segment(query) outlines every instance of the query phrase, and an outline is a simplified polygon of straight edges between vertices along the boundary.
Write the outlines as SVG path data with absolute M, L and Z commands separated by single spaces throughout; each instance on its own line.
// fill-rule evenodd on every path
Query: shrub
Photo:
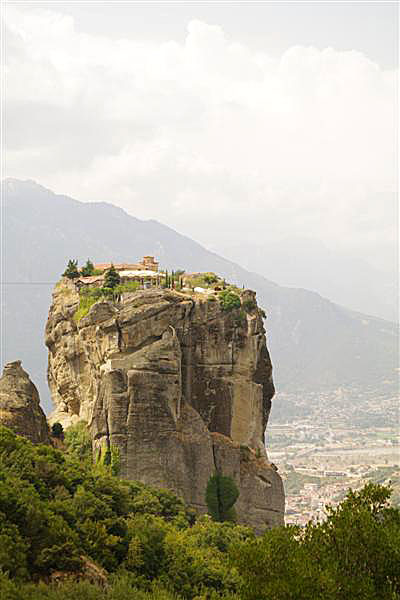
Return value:
M 64 439 L 68 454 L 76 458 L 80 461 L 87 461 L 92 462 L 92 443 L 91 436 L 85 421 L 82 421 L 67 428 L 65 432 Z
M 80 294 L 79 306 L 77 310 L 74 314 L 74 318 L 75 322 L 79 322 L 81 318 L 82 318 L 88 314 L 91 307 L 97 302 L 99 298 L 94 295 L 88 294 Z
M 107 299 L 112 299 L 114 298 L 115 290 L 111 287 L 103 286 L 100 290 L 102 296 Z
M 115 292 L 119 294 L 124 293 L 130 292 L 134 292 L 138 290 L 140 286 L 139 282 L 135 281 L 133 282 L 121 283 L 116 286 L 115 288 Z
M 233 292 L 228 290 L 224 290 L 219 293 L 219 299 L 222 310 L 227 311 L 231 311 L 235 309 L 240 308 L 241 304 L 240 298 L 237 294 Z
M 216 273 L 205 273 L 203 277 L 204 280 L 206 284 L 210 285 L 218 282 L 218 277 L 214 274 Z
M 196 287 L 200 287 L 207 288 L 215 284 L 220 281 L 218 277 L 215 273 L 209 272 L 201 273 L 197 275 L 188 277 L 185 282 L 187 285 L 193 288 Z
M 103 295 L 102 288 L 96 287 L 85 287 L 87 286 L 80 288 L 80 296 L 84 296 L 94 298 L 97 300 L 101 298 Z

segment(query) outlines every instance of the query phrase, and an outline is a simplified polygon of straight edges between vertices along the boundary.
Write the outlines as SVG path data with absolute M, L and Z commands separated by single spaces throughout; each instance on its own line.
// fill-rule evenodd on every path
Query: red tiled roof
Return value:
M 109 269 L 111 266 L 113 264 L 116 270 L 136 270 L 141 268 L 141 264 L 123 263 L 101 263 L 94 265 L 95 270 L 96 269 L 103 270 Z
M 77 280 L 85 283 L 93 283 L 104 279 L 104 276 L 102 275 L 96 275 L 92 276 L 82 276 Z

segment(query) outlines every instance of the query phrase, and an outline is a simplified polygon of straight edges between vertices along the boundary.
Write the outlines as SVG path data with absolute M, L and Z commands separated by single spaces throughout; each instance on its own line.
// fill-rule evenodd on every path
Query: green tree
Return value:
M 106 272 L 104 278 L 104 288 L 110 288 L 112 289 L 119 285 L 121 280 L 119 273 L 116 270 L 113 264 L 112 263 L 110 267 Z
M 19 579 L 26 579 L 28 575 L 27 554 L 29 547 L 29 542 L 22 537 L 17 526 L 13 523 L 7 522 L 5 514 L 0 513 L 0 571 L 7 572 L 11 577 Z
M 304 541 L 308 553 L 338 584 L 336 598 L 343 600 L 350 598 L 355 600 L 367 598 L 385 600 L 400 598 L 400 510 L 390 506 L 391 489 L 371 483 L 358 491 L 349 491 L 345 499 L 336 507 L 326 507 L 327 517 L 323 523 L 317 524 L 309 523 L 306 529 Z
M 58 422 L 56 422 L 52 425 L 51 430 L 51 432 L 53 436 L 59 439 L 64 439 L 64 432 L 62 424 Z
M 233 564 L 238 570 L 241 576 L 239 591 L 240 600 L 332 600 L 336 598 L 334 594 L 335 582 L 330 579 L 329 574 L 320 571 L 318 562 L 313 561 L 305 547 L 300 543 L 301 531 L 299 527 L 290 526 L 272 529 L 262 536 L 242 542 L 230 548 L 230 554 L 233 560 Z
M 158 490 L 138 482 L 121 480 L 113 475 L 114 448 L 111 444 L 111 465 L 96 464 L 83 459 L 91 448 L 86 424 L 81 423 L 65 431 L 66 452 L 47 446 L 34 444 L 4 427 L 0 427 L 0 598 L 6 600 L 59 600 L 63 598 L 78 598 L 84 600 L 170 600 L 174 599 L 235 600 L 400 600 L 400 510 L 390 504 L 390 488 L 371 484 L 356 492 L 351 491 L 338 507 L 326 507 L 326 519 L 321 523 L 310 522 L 306 527 L 276 527 L 259 537 L 250 529 L 228 521 L 218 522 L 205 515 L 196 520 L 181 500 L 168 490 Z M 231 478 L 216 474 L 211 478 L 207 487 L 207 502 L 215 520 L 229 517 L 238 494 Z M 87 581 L 45 585 L 55 570 L 81 577 L 87 562 L 92 562 L 106 570 L 107 586 L 100 587 Z M 79 439 L 86 449 L 80 452 Z
M 80 275 L 78 268 L 78 261 L 76 260 L 70 259 L 64 272 L 63 272 L 62 276 L 72 279 L 78 278 Z
M 400 596 L 400 510 L 389 506 L 390 489 L 369 483 L 361 490 L 356 492 L 350 491 L 344 501 L 336 507 L 326 507 L 327 519 L 321 523 L 309 523 L 305 529 L 293 526 L 276 528 L 253 540 L 242 542 L 230 549 L 233 563 L 241 574 L 240 599 L 245 600 L 397 600 Z
M 95 268 L 94 270 L 94 265 L 90 259 L 88 258 L 85 265 L 82 267 L 81 271 L 81 275 L 84 276 L 90 276 L 94 274 Z
M 206 502 L 210 513 L 213 519 L 219 522 L 235 520 L 235 513 L 233 507 L 239 495 L 238 489 L 234 481 L 231 477 L 216 473 L 208 481 L 206 492 Z

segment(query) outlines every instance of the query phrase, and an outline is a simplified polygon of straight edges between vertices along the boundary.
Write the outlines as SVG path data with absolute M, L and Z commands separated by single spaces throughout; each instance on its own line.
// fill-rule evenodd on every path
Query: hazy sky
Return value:
M 348 251 L 384 268 L 394 257 L 396 238 L 396 106 L 398 5 L 394 3 L 158 3 L 9 3 L 7 7 L 7 84 L 6 109 L 7 175 L 32 180 L 84 201 L 103 200 L 118 204 L 139 218 L 155 218 L 213 248 L 234 237 L 248 241 L 306 236 L 323 241 L 330 247 Z

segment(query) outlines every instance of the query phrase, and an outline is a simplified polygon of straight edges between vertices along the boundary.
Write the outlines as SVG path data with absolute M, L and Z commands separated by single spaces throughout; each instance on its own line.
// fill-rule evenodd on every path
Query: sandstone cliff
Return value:
M 30 379 L 29 376 L 23 369 L 20 361 L 15 361 L 5 365 L 2 376 L 0 379 L 0 424 L 13 429 L 17 434 L 25 436 L 34 443 L 50 443 L 49 433 L 46 418 L 40 406 L 39 396 L 36 388 Z
M 201 513 L 206 511 L 204 496 L 208 480 L 216 469 L 234 478 L 241 492 L 236 507 L 239 522 L 253 525 L 257 531 L 283 523 L 284 497 L 281 479 L 267 458 L 264 446 L 264 435 L 274 391 L 263 323 L 253 292 L 242 292 L 242 303 L 247 301 L 248 310 L 223 311 L 215 295 L 185 294 L 171 290 L 151 289 L 123 295 L 119 303 L 98 301 L 77 324 L 74 318 L 80 298 L 72 283 L 64 282 L 56 286 L 46 328 L 46 341 L 49 351 L 48 380 L 56 409 L 51 419 L 67 425 L 82 419 L 89 423 L 96 449 L 115 446 L 120 450 L 122 476 L 174 490 Z

